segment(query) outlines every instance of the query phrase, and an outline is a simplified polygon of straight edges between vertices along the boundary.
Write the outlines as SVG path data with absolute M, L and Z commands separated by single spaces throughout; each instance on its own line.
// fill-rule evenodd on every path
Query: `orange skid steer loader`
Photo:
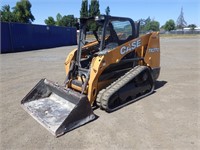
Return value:
M 97 106 L 108 112 L 114 111 L 148 95 L 154 91 L 154 87 L 155 81 L 158 77 L 160 72 L 160 48 L 159 35 L 156 31 L 139 37 L 139 23 L 136 23 L 129 18 L 100 15 L 101 16 L 80 19 L 80 28 L 78 48 L 72 51 L 68 56 L 65 62 L 66 78 L 63 86 L 57 84 L 46 79 L 42 79 L 23 99 L 21 102 L 22 107 L 34 118 L 54 135 L 59 136 L 71 130 L 89 122 L 95 119 L 96 117 L 93 112 L 93 106 Z M 93 27 L 92 35 L 86 34 L 89 26 Z

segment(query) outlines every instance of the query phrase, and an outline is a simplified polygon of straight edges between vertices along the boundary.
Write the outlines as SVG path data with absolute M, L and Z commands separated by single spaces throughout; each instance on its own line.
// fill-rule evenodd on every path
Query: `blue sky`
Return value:
M 99 0 L 100 4 L 100 9 L 101 13 L 105 13 L 105 9 L 108 5 L 111 11 L 111 15 L 116 16 L 130 17 L 134 20 L 138 20 L 141 18 L 145 19 L 150 16 L 151 18 L 160 22 L 160 25 L 164 25 L 167 20 L 172 19 L 176 22 L 177 19 L 180 14 L 181 8 L 183 6 L 184 17 L 187 24 L 195 24 L 200 27 L 200 0 Z M 76 18 L 80 16 L 80 12 L 81 4 L 82 0 L 29 0 L 32 5 L 31 11 L 35 18 L 34 24 L 44 24 L 44 20 L 51 16 L 55 18 L 57 13 L 64 15 L 74 14 Z M 18 0 L 1 0 L 0 7 L 8 3 L 13 8 Z M 90 4 L 90 0 L 89 1 Z

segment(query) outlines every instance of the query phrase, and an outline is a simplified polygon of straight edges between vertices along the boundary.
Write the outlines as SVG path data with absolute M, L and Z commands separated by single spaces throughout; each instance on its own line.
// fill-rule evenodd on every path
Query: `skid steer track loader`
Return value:
M 100 15 L 101 16 L 80 19 L 80 28 L 78 48 L 72 51 L 68 56 L 65 62 L 66 78 L 63 86 L 57 84 L 46 79 L 42 79 L 23 99 L 21 102 L 22 107 L 34 118 L 57 137 L 71 130 L 89 122 L 95 119 L 96 117 L 93 112 L 93 106 L 97 106 L 108 112 L 112 112 L 152 93 L 154 89 L 154 84 L 160 73 L 160 50 L 159 33 L 153 32 L 143 35 L 139 37 L 139 23 L 136 23 L 129 18 Z M 92 33 L 87 34 L 88 27 L 92 27 L 93 29 Z

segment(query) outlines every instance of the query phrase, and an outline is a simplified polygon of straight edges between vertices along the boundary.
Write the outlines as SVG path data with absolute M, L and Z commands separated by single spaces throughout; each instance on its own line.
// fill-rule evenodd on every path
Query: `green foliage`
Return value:
M 67 15 L 62 16 L 59 12 L 56 16 L 56 22 L 53 17 L 48 17 L 48 19 L 45 19 L 45 24 L 49 25 L 64 26 L 73 27 L 77 27 L 78 29 L 77 21 L 78 23 L 78 19 L 73 16 L 75 15 L 69 15 L 65 16 Z
M 89 31 L 93 31 L 97 30 L 98 25 L 97 24 L 95 21 L 92 21 L 88 23 L 87 30 Z
M 146 27 L 146 31 L 159 31 L 159 22 L 157 21 L 153 21 L 155 20 L 151 21 L 147 23 L 145 29 Z
M 195 24 L 191 24 L 187 26 L 192 30 L 194 30 L 197 26 Z
M 77 19 L 73 16 L 75 15 L 66 15 L 68 16 L 63 16 L 62 21 L 62 26 L 75 27 L 77 22 Z
M 3 7 L 2 5 L 2 10 L 0 10 L 1 17 L 1 21 L 8 22 L 15 22 L 13 14 L 10 10 L 10 6 L 8 5 L 4 5 Z
M 31 12 L 31 8 L 32 6 L 30 2 L 28 1 L 30 0 L 21 0 L 15 4 L 17 5 L 11 9 L 13 9 L 13 11 L 10 10 L 10 6 L 8 5 L 3 6 L 1 12 L 0 10 L 1 14 L 1 21 L 9 22 L 13 22 L 28 23 L 32 23 L 35 19 L 32 13 Z
M 176 26 L 175 28 L 175 24 L 174 20 L 171 19 L 167 21 L 164 26 L 164 29 L 167 31 L 175 30 Z
M 146 25 L 145 19 L 141 19 L 139 20 L 140 24 L 140 31 L 143 32 L 145 31 L 145 23 Z
M 108 5 L 105 10 L 106 15 L 110 15 L 110 9 Z
M 87 17 L 91 17 L 95 16 L 100 15 L 99 2 L 98 0 L 91 0 L 91 2 L 89 6 L 89 11 L 88 8 L 88 0 L 82 0 L 81 8 L 80 13 L 80 18 Z
M 147 26 L 151 21 L 150 17 L 146 18 L 148 19 L 141 19 L 139 20 L 140 24 L 140 31 L 142 32 L 146 32 L 147 30 Z
M 89 6 L 89 17 L 92 17 L 100 15 L 99 2 L 98 0 L 91 0 L 91 4 Z
M 17 2 L 15 7 L 13 9 L 13 13 L 16 20 L 16 22 L 25 23 L 30 23 L 34 21 L 35 19 L 31 12 L 31 8 L 32 6 L 30 2 L 28 1 L 30 0 L 22 0 L 18 2 Z
M 82 3 L 81 9 L 80 12 L 80 18 L 87 17 L 88 17 L 88 0 L 83 0 Z
M 92 17 L 100 15 L 99 2 L 98 0 L 91 0 L 91 4 L 89 6 L 89 17 Z M 88 30 L 91 31 L 95 31 L 97 29 L 97 25 L 96 22 L 91 22 L 89 25 Z
M 45 24 L 48 25 L 56 25 L 56 22 L 53 17 L 48 17 L 48 19 L 45 19 Z
M 158 21 L 152 20 L 151 19 L 149 16 L 147 19 L 142 19 L 138 20 L 140 21 L 140 31 L 142 32 L 155 31 L 159 31 L 159 27 L 160 25 Z
M 151 22 L 151 18 L 149 16 L 145 21 L 146 24 L 150 22 Z
M 182 28 L 186 27 L 187 23 L 184 19 L 183 7 L 182 9 L 181 7 L 181 12 L 177 20 L 177 28 L 180 29 L 184 29 Z
M 89 6 L 89 11 L 88 8 L 88 0 L 82 0 L 81 8 L 80 12 L 80 16 L 81 18 L 86 17 L 92 17 L 100 15 L 99 2 L 98 0 L 91 0 L 91 2 Z M 93 31 L 97 29 L 97 24 L 95 22 L 91 22 L 87 28 L 88 31 Z
M 62 16 L 59 12 L 56 16 L 56 25 L 59 26 L 63 26 L 62 23 L 63 25 L 62 20 Z
M 161 29 L 164 29 L 165 25 L 163 25 L 159 28 Z

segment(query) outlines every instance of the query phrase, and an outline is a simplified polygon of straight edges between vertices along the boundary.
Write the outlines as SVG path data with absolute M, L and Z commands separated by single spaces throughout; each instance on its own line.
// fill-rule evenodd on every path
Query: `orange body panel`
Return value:
M 139 61 L 139 64 L 148 66 L 151 68 L 155 68 L 160 67 L 160 50 L 159 33 L 155 32 L 150 33 L 137 38 L 129 41 L 124 44 L 120 45 L 117 47 L 113 49 L 108 51 L 105 55 L 99 55 L 95 57 L 93 57 L 91 64 L 90 76 L 88 84 L 86 89 L 88 89 L 84 92 L 88 97 L 88 99 L 91 104 L 94 102 L 99 91 L 103 88 L 105 88 L 108 83 L 106 81 L 105 84 L 101 84 L 97 83 L 99 78 L 102 73 L 109 65 L 118 63 L 125 56 L 129 53 L 133 51 L 135 51 L 136 52 L 138 57 L 143 58 L 144 58 L 144 61 Z M 76 50 L 75 48 L 68 56 L 65 62 L 66 75 L 67 74 L 68 74 L 70 66 L 70 62 L 75 58 L 75 54 Z M 69 82 L 67 86 L 68 87 L 74 89 L 81 92 L 81 88 L 76 87 Z M 83 47 L 85 48 L 93 46 L 98 43 L 92 42 L 94 43 L 89 44 Z

